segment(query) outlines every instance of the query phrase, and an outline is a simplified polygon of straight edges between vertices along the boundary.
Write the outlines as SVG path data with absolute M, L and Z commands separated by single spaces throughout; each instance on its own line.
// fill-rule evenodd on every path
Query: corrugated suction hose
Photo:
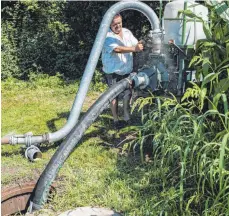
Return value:
M 87 128 L 89 127 L 109 104 L 113 99 L 126 89 L 129 88 L 129 84 L 130 80 L 124 79 L 114 85 L 105 92 L 100 97 L 90 108 L 87 112 L 80 120 L 62 143 L 49 162 L 39 179 L 35 190 L 35 194 L 33 200 L 30 205 L 30 211 L 41 209 L 43 204 L 47 201 L 48 194 L 50 187 L 56 176 L 59 170 L 62 166 L 67 158 L 77 145 L 82 137 Z

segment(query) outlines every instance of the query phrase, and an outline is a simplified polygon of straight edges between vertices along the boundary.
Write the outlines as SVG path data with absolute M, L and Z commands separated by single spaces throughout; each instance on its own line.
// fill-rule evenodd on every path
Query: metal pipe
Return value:
M 1 140 L 1 144 L 9 144 L 10 138 L 11 137 L 3 137 Z
M 181 95 L 182 93 L 183 78 L 184 66 L 185 68 L 184 63 L 184 57 L 180 55 L 180 52 L 179 55 L 179 69 L 178 86 L 178 95 Z M 186 27 L 186 16 L 187 15 L 183 14 L 183 18 L 182 33 L 182 41 L 181 41 L 183 48 L 185 44 Z M 187 1 L 185 1 L 184 4 L 184 11 L 187 10 Z M 186 48 L 184 52 L 186 53 Z
M 160 24 L 163 24 L 161 23 L 162 21 L 162 9 L 163 11 L 162 7 L 163 5 L 162 0 L 160 0 L 160 4 L 159 17 Z
M 81 81 L 80 86 L 73 105 L 69 118 L 65 126 L 58 131 L 54 133 L 49 134 L 49 141 L 54 142 L 63 138 L 69 133 L 76 124 L 78 120 L 82 106 L 88 90 L 91 81 L 98 61 L 100 54 L 102 50 L 105 39 L 111 23 L 114 16 L 122 11 L 126 10 L 131 9 L 137 10 L 143 13 L 149 19 L 152 29 L 156 30 L 156 31 L 160 32 L 159 24 L 159 20 L 157 16 L 151 8 L 147 5 L 141 2 L 135 1 L 133 2 L 127 1 L 123 2 L 119 2 L 115 4 L 108 10 L 104 16 L 102 21 L 98 32 L 91 52 Z
M 170 21 L 174 20 L 183 21 L 183 18 L 162 18 L 165 20 L 169 20 Z M 202 23 L 202 21 L 200 20 L 196 20 L 196 18 L 192 19 L 187 19 L 186 17 L 186 22 L 196 22 L 194 21 Z
M 183 46 L 185 42 L 186 28 L 186 19 L 187 19 L 185 14 L 183 14 L 183 18 L 182 33 L 182 44 Z M 184 11 L 187 10 L 187 1 L 185 1 L 184 4 Z
M 18 135 L 8 135 L 2 138 L 1 139 L 1 144 L 10 144 L 14 145 L 19 144 L 26 144 L 26 146 L 35 145 L 41 143 L 48 142 L 48 134 L 41 135 L 37 135 L 33 136 L 33 135 L 30 131 L 29 133 Z
M 143 13 L 149 20 L 152 28 L 155 32 L 161 32 L 159 20 L 157 16 L 153 10 L 149 6 L 144 3 L 137 1 L 125 1 L 121 2 L 118 2 L 108 9 L 103 18 L 92 49 L 85 69 L 81 81 L 80 86 L 74 101 L 67 123 L 59 130 L 53 133 L 46 134 L 35 138 L 32 136 L 30 140 L 29 139 L 30 144 L 39 143 L 45 141 L 54 142 L 59 140 L 67 136 L 76 124 L 78 120 L 80 113 L 82 107 L 91 81 L 99 58 L 100 54 L 102 50 L 105 39 L 111 23 L 114 16 L 122 11 L 131 9 L 136 10 Z M 18 144 L 27 142 L 26 137 L 20 139 L 15 135 L 11 140 Z

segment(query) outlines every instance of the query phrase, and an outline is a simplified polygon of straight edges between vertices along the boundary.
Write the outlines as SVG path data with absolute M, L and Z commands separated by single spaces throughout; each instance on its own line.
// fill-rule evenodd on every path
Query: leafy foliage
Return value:
M 13 38 L 8 37 L 9 33 L 10 32 L 14 32 L 14 30 L 10 24 L 2 23 L 2 49 L 1 59 L 2 65 L 1 70 L 2 74 L 2 78 L 4 79 L 7 77 L 13 76 L 14 77 L 19 77 L 21 76 L 21 72 L 19 67 L 18 64 L 18 59 L 16 51 L 16 46 L 14 40 L 11 39 Z
M 31 1 L 8 2 L 3 2 L 2 7 L 2 19 L 3 33 L 2 48 L 3 78 L 10 76 L 18 77 L 24 79 L 28 79 L 29 72 L 46 73 L 50 75 L 54 75 L 58 72 L 66 77 L 73 79 L 80 77 L 84 70 L 94 41 L 104 14 L 115 2 L 109 1 L 107 2 L 99 1 Z M 124 25 L 134 32 L 135 36 L 140 39 L 143 33 L 150 27 L 149 22 L 144 15 L 137 11 L 130 11 L 122 13 Z M 145 2 L 158 13 L 158 2 Z M 99 62 L 97 70 L 101 71 L 101 62 Z
M 161 178 L 162 192 L 173 190 L 172 196 L 167 199 L 163 198 L 154 205 L 158 208 L 157 215 L 162 214 L 169 215 L 172 211 L 173 215 L 224 215 L 229 213 L 228 193 L 229 183 L 229 156 L 228 148 L 229 140 L 229 113 L 228 109 L 229 91 L 229 60 L 228 56 L 229 36 L 229 28 L 228 21 L 220 17 L 215 9 L 212 5 L 208 6 L 210 11 L 211 25 L 205 22 L 190 11 L 182 11 L 186 16 L 193 17 L 203 22 L 207 39 L 197 41 L 196 49 L 193 57 L 190 63 L 197 71 L 197 75 L 198 83 L 191 83 L 192 87 L 187 89 L 180 102 L 172 95 L 168 98 L 152 96 L 148 98 L 140 98 L 136 103 L 134 107 L 139 109 L 142 113 L 142 121 L 143 125 L 140 129 L 138 139 L 131 143 L 134 147 L 140 146 L 142 162 L 145 162 L 144 151 L 150 152 L 153 167 L 167 170 Z M 175 213 L 172 210 L 176 209 Z
M 89 181 L 90 187 L 86 184 L 80 191 L 85 192 L 89 187 L 87 202 L 83 202 L 81 195 L 86 193 L 79 193 L 72 190 L 73 186 L 82 182 L 82 175 L 75 175 L 75 157 L 70 161 L 67 170 L 69 174 L 64 183 L 71 183 L 66 190 L 70 192 L 64 197 L 69 200 L 68 206 L 75 202 L 75 197 L 79 196 L 77 205 L 90 203 L 110 206 L 120 210 L 120 204 L 120 199 L 126 202 L 121 209 L 134 215 L 138 211 L 142 215 L 228 215 L 229 209 L 228 197 L 229 165 L 229 114 L 228 110 L 229 90 L 228 82 L 229 70 L 229 62 L 228 23 L 218 15 L 213 6 L 209 5 L 211 24 L 204 23 L 204 29 L 207 35 L 207 39 L 198 41 L 195 53 L 190 64 L 197 68 L 197 78 L 203 77 L 200 83 L 192 83 L 192 88 L 188 88 L 183 97 L 180 104 L 174 96 L 170 98 L 156 97 L 140 98 L 135 106 L 142 114 L 142 125 L 138 131 L 138 137 L 132 144 L 135 148 L 139 147 L 143 164 L 135 167 L 120 159 L 125 168 L 123 173 L 113 167 L 108 170 L 111 175 L 105 177 L 102 183 L 100 174 L 94 178 L 97 186 L 91 186 L 91 173 L 95 174 L 94 161 L 90 161 L 93 168 L 85 179 Z M 51 95 L 49 100 L 53 99 L 48 108 L 42 108 L 47 111 L 56 103 L 58 104 L 53 108 L 61 108 L 64 104 L 59 101 L 57 96 L 62 95 L 66 96 L 76 91 L 73 87 L 64 91 L 66 82 L 62 81 L 63 76 L 73 78 L 81 76 L 84 69 L 102 17 L 105 12 L 113 2 L 54 2 L 25 1 L 21 2 L 2 2 L 2 9 L 2 42 L 2 57 L 3 89 L 12 91 L 26 89 L 27 97 L 31 97 L 27 89 L 47 88 Z M 139 38 L 149 26 L 148 21 L 138 12 L 123 13 L 124 22 L 135 34 Z M 86 157 L 85 156 L 92 149 L 90 145 L 83 154 L 79 152 L 78 157 L 86 160 L 81 169 L 84 170 L 88 158 L 98 161 L 101 150 Z M 101 77 L 99 65 L 95 73 L 93 89 L 103 90 L 104 86 L 99 81 Z M 29 79 L 29 83 L 19 82 L 11 76 Z M 157 2 L 146 2 L 153 8 L 157 7 Z M 183 11 L 186 15 L 200 19 L 188 11 Z M 37 91 L 40 98 L 44 98 L 43 91 Z M 151 155 L 149 159 L 144 158 L 145 151 Z M 103 195 L 99 194 L 98 186 L 103 189 Z M 102 200 L 107 189 L 109 196 Z M 21 116 L 29 110 L 24 110 L 17 116 Z M 102 165 L 108 164 L 99 162 L 98 166 L 100 170 Z M 66 206 L 66 202 L 63 198 L 61 206 Z M 59 73 L 55 76 L 48 76 L 44 73 L 52 75 Z M 112 164 L 117 163 L 112 158 Z M 117 188 L 122 189 L 117 194 Z M 54 93 L 53 88 L 59 89 Z M 37 130 L 41 129 L 39 123 Z M 11 91 L 5 91 L 6 95 Z M 47 115 L 47 121 L 51 118 Z M 65 109 L 69 110 L 70 105 Z M 112 177 L 118 180 L 113 181 Z M 69 102 L 68 97 L 65 102 Z M 68 195 L 72 195 L 70 200 Z
M 194 105 L 193 101 L 186 101 L 180 104 L 175 97 L 170 98 L 156 97 L 152 96 L 148 98 L 140 98 L 135 105 L 142 111 L 142 121 L 143 125 L 140 129 L 138 139 L 131 144 L 135 147 L 139 145 L 141 150 L 142 160 L 144 162 L 144 149 L 150 146 L 152 157 L 152 166 L 155 168 L 167 169 L 164 175 L 161 179 L 162 191 L 174 190 L 174 196 L 169 200 L 163 199 L 154 205 L 160 208 L 158 214 L 163 212 L 169 214 L 173 209 L 177 209 L 176 215 L 218 215 L 229 211 L 228 200 L 228 185 L 229 173 L 228 169 L 229 161 L 228 153 L 229 131 L 229 121 L 228 112 L 224 114 L 220 113 L 218 109 L 209 110 L 201 114 L 193 114 L 191 109 Z M 200 94 L 201 89 L 195 85 L 192 94 Z M 201 109 L 202 103 L 196 103 L 196 105 Z M 203 95 L 203 101 L 206 96 Z
M 207 5 L 210 12 L 210 24 L 206 22 L 200 17 L 197 16 L 192 12 L 188 10 L 186 11 L 182 11 L 186 16 L 190 17 L 195 18 L 203 23 L 203 27 L 205 31 L 207 39 L 198 40 L 196 46 L 195 53 L 189 65 L 195 67 L 197 71 L 196 76 L 200 79 L 201 76 L 203 78 L 201 88 L 197 94 L 194 93 L 198 87 L 195 84 L 193 89 L 189 89 L 187 90 L 183 99 L 186 99 L 192 97 L 196 98 L 199 102 L 201 100 L 200 110 L 202 111 L 204 102 L 203 99 L 208 99 L 209 109 L 215 109 L 219 108 L 220 112 L 224 109 L 225 114 L 228 110 L 227 102 L 229 99 L 229 54 L 228 50 L 229 44 L 229 26 L 228 22 L 225 18 L 220 16 L 217 9 L 218 5 L 213 6 L 211 2 L 207 1 Z M 204 98 L 206 94 L 208 97 Z

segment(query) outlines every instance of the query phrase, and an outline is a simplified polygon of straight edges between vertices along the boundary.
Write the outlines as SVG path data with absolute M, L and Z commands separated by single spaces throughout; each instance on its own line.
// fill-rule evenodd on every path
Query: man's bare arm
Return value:
M 143 44 L 140 42 L 138 42 L 138 44 L 136 46 L 132 47 L 119 46 L 114 49 L 115 52 L 118 53 L 124 53 L 135 52 L 139 52 L 143 50 Z

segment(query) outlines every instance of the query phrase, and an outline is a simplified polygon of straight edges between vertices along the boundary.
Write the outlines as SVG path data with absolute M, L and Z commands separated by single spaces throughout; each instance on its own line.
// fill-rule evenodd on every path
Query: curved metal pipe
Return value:
M 78 120 L 82 106 L 88 90 L 91 81 L 102 49 L 108 31 L 113 18 L 115 15 L 122 11 L 131 9 L 136 10 L 141 12 L 149 19 L 152 29 L 156 31 L 160 32 L 159 20 L 157 16 L 153 10 L 149 6 L 144 3 L 136 1 L 132 2 L 127 1 L 123 2 L 119 2 L 115 4 L 108 10 L 104 16 L 102 21 L 98 32 L 91 52 L 81 81 L 79 89 L 77 94 L 68 120 L 65 126 L 58 131 L 53 133 L 49 134 L 49 142 L 54 142 L 63 138 L 69 133 L 76 124 Z
M 81 80 L 79 89 L 75 98 L 68 120 L 66 124 L 59 130 L 53 133 L 46 134 L 35 139 L 31 136 L 31 145 L 38 141 L 41 142 L 45 141 L 54 142 L 59 140 L 67 136 L 76 124 L 78 120 L 80 113 L 82 107 L 91 81 L 99 58 L 100 54 L 102 50 L 105 39 L 111 23 L 114 16 L 122 11 L 131 9 L 136 10 L 143 13 L 149 20 L 152 28 L 155 32 L 161 32 L 160 27 L 159 20 L 157 16 L 153 10 L 149 6 L 144 3 L 137 1 L 122 1 L 124 2 L 119 2 L 110 7 L 105 14 L 102 21 L 98 32 L 91 52 L 85 69 Z M 16 140 L 16 135 L 11 139 L 15 141 L 12 144 L 26 143 L 26 138 L 22 139 L 23 138 Z

